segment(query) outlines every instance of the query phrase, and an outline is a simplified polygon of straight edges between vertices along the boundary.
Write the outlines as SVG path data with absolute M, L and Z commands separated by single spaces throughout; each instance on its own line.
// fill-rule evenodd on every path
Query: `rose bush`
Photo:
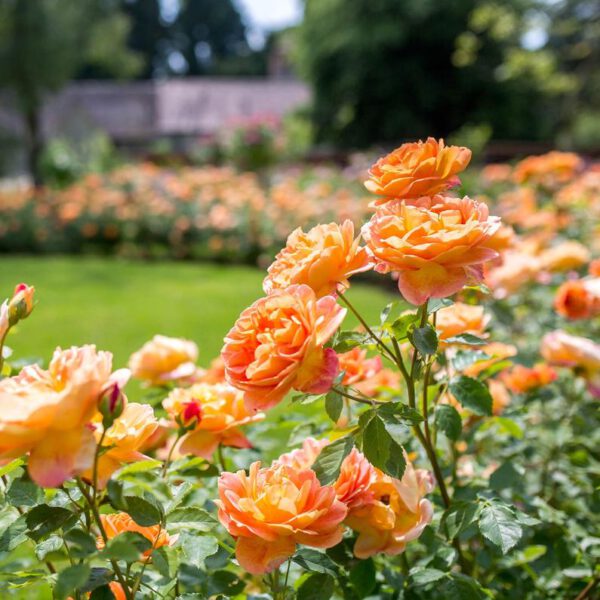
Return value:
M 558 154 L 485 170 L 469 197 L 453 190 L 470 159 L 470 151 L 432 140 L 403 146 L 373 165 L 365 187 L 374 194 L 370 214 L 361 231 L 347 220 L 294 231 L 266 274 L 263 296 L 242 312 L 225 337 L 222 352 L 206 369 L 199 365 L 196 342 L 156 336 L 131 356 L 128 369 L 113 370 L 112 355 L 89 345 L 56 351 L 47 366 L 12 364 L 8 347 L 35 328 L 35 289 L 22 283 L 0 307 L 0 587 L 3 597 L 106 598 L 166 598 L 379 599 L 595 598 L 600 580 L 598 409 L 600 354 L 598 316 L 596 223 L 590 221 L 600 199 L 582 160 Z M 352 302 L 351 276 L 370 270 L 391 276 L 400 291 L 370 324 Z M 125 390 L 130 374 L 141 382 L 144 398 L 130 403 Z M 358 327 L 343 325 L 351 315 Z

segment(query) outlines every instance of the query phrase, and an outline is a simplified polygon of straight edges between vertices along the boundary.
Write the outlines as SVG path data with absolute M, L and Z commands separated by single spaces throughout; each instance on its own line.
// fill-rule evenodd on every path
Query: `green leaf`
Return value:
M 482 600 L 489 597 L 484 592 L 478 582 L 474 579 L 468 576 L 458 573 L 452 573 L 444 581 L 440 591 L 440 598 L 447 600 Z
M 12 461 L 0 468 L 0 477 L 4 476 L 12 472 L 23 465 L 25 461 L 21 457 Z
M 482 508 L 478 523 L 481 534 L 494 544 L 498 546 L 504 554 L 517 544 L 522 535 L 522 529 L 512 510 L 504 505 L 496 503 L 491 503 L 486 505 Z
M 222 570 L 211 573 L 207 583 L 207 596 L 209 597 L 221 594 L 230 597 L 241 593 L 245 586 L 245 582 L 234 573 L 230 571 Z
M 292 560 L 304 569 L 308 571 L 320 573 L 326 573 L 337 577 L 337 565 L 331 560 L 327 554 L 309 548 L 301 547 L 296 553 Z
M 376 585 L 376 570 L 373 560 L 369 558 L 369 559 L 359 561 L 358 564 L 351 569 L 349 577 L 351 583 L 358 593 L 360 598 L 365 598 L 373 591 Z
M 372 342 L 370 335 L 364 333 L 353 331 L 342 331 L 337 334 L 333 348 L 337 353 L 344 353 L 349 351 L 355 347 L 363 345 L 367 345 Z
M 490 356 L 481 350 L 458 350 L 452 359 L 452 363 L 456 371 L 464 371 L 465 369 L 479 361 L 490 359 Z
M 438 338 L 435 330 L 429 323 L 423 327 L 414 328 L 409 334 L 409 339 L 413 346 L 418 350 L 421 355 L 432 355 L 436 353 L 438 346 Z
M 518 468 L 510 461 L 504 463 L 491 474 L 489 478 L 489 488 L 499 492 L 505 489 L 516 485 L 518 486 L 523 481 L 524 469 L 519 466 Z
M 385 471 L 387 461 L 390 453 L 390 436 L 386 429 L 384 422 L 378 414 L 376 410 L 372 409 L 360 416 L 359 423 L 361 427 L 362 451 L 369 462 L 374 466 Z
M 25 515 L 27 526 L 29 530 L 28 534 L 33 540 L 38 541 L 46 535 L 60 528 L 74 513 L 64 508 L 50 506 L 46 504 L 41 504 L 33 508 Z
M 446 435 L 450 439 L 455 441 L 460 437 L 462 429 L 462 420 L 459 413 L 453 406 L 446 404 L 441 404 L 436 407 L 435 414 L 435 421 L 436 427 Z
M 416 410 L 400 402 L 389 402 L 379 407 L 378 413 L 385 422 L 392 421 L 396 423 L 404 421 L 411 425 L 421 422 L 424 420 L 422 415 Z
M 391 327 L 393 335 L 398 342 L 402 341 L 408 338 L 408 334 L 410 330 L 415 324 L 419 322 L 419 316 L 413 313 L 409 313 L 401 316 L 393 322 Z
M 6 552 L 11 551 L 29 539 L 26 535 L 27 529 L 26 517 L 22 515 L 9 524 L 2 532 L 0 536 L 0 552 Z
M 78 591 L 86 582 L 90 574 L 90 567 L 86 564 L 76 564 L 66 568 L 65 570 L 61 571 L 58 575 L 54 591 L 54 595 L 57 600 L 64 600 L 75 591 Z
M 164 547 L 160 547 L 153 550 L 151 554 L 153 568 L 154 567 L 164 578 L 169 579 L 173 577 L 174 569 L 174 563 L 170 550 Z
M 100 554 L 100 557 L 108 559 L 121 560 L 130 563 L 138 561 L 143 553 L 151 548 L 152 544 L 147 538 L 136 532 L 126 531 L 109 540 L 106 546 Z
M 478 502 L 459 501 L 453 502 L 443 515 L 441 523 L 441 527 L 445 529 L 449 538 L 453 539 L 459 534 L 467 529 L 471 525 L 476 522 L 481 510 L 481 506 Z
M 192 506 L 188 507 L 183 507 L 176 509 L 169 514 L 167 520 L 171 529 L 192 529 L 197 531 L 206 532 L 210 531 L 216 527 L 217 521 L 214 516 L 202 508 Z
M 47 555 L 60 549 L 63 544 L 63 539 L 59 536 L 51 536 L 36 545 L 35 552 L 36 555 L 39 560 L 44 560 Z
M 334 580 L 332 576 L 324 573 L 313 573 L 303 581 L 297 591 L 297 600 L 329 600 L 333 597 L 334 587 Z
M 451 392 L 462 406 L 470 410 L 477 415 L 491 415 L 493 402 L 491 395 L 486 385 L 479 380 L 463 375 L 461 375 L 454 378 L 450 381 L 449 388 Z
M 332 483 L 338 478 L 342 462 L 353 448 L 354 443 L 352 437 L 345 436 L 324 447 L 317 459 L 312 467 L 322 485 L 327 485 Z
M 338 421 L 341 415 L 344 405 L 342 396 L 337 392 L 333 390 L 329 391 L 325 398 L 325 406 L 326 412 L 329 417 L 334 423 Z
M 117 475 L 117 479 L 128 475 L 140 473 L 149 471 L 157 469 L 162 466 L 163 463 L 160 461 L 152 459 L 132 463 L 121 468 Z
M 44 495 L 43 490 L 31 481 L 27 479 L 20 478 L 13 480 L 6 494 L 7 498 L 12 505 L 17 506 L 34 506 L 43 501 Z
M 218 551 L 219 547 L 216 538 L 212 536 L 200 536 L 185 532 L 181 534 L 180 543 L 186 563 L 190 564 L 198 568 L 204 568 L 204 560 Z
M 71 555 L 76 558 L 84 558 L 89 555 L 94 554 L 97 550 L 95 538 L 90 534 L 78 529 L 70 529 L 65 535 L 65 539 L 69 546 Z
M 429 298 L 427 305 L 427 310 L 428 314 L 435 312 L 442 308 L 448 307 L 454 304 L 452 300 L 448 298 Z
M 424 586 L 442 579 L 447 576 L 444 572 L 434 568 L 414 567 L 416 568 L 411 569 L 409 574 L 412 581 L 416 586 Z
M 479 346 L 483 346 L 489 343 L 489 341 L 468 333 L 465 333 L 445 339 L 445 343 L 453 343 L 466 345 Z
M 162 519 L 161 511 L 156 504 L 149 502 L 147 499 L 136 496 L 125 496 L 124 499 L 127 512 L 138 525 L 145 526 L 151 526 L 160 523 Z

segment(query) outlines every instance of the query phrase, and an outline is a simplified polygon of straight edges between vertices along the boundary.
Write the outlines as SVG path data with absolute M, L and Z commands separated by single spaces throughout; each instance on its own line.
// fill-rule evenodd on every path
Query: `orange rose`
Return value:
M 540 273 L 542 267 L 539 259 L 528 253 L 512 251 L 508 251 L 503 256 L 503 264 L 486 270 L 485 273 L 485 282 L 492 291 L 495 298 L 503 299 L 514 293 L 527 284 L 535 280 Z
M 338 354 L 339 364 L 340 371 L 344 371 L 343 385 L 352 386 L 374 377 L 382 368 L 381 358 L 378 356 L 371 358 L 367 358 L 367 351 L 359 347 L 356 347 L 345 353 Z
M 496 379 L 488 379 L 487 383 L 490 394 L 492 398 L 492 415 L 498 416 L 502 414 L 506 408 L 511 402 L 511 397 L 507 388 L 502 382 Z
M 509 181 L 512 173 L 512 167 L 508 164 L 501 163 L 499 164 L 490 164 L 485 166 L 481 171 L 481 177 L 485 183 L 490 184 L 499 183 Z
M 380 208 L 363 228 L 363 235 L 376 261 L 375 269 L 381 273 L 394 272 L 398 273 L 398 287 L 403 296 L 410 302 L 417 305 L 423 303 L 430 298 L 442 298 L 458 292 L 470 281 L 476 282 L 482 280 L 482 263 L 497 257 L 498 253 L 487 245 L 500 224 L 497 217 L 490 217 L 487 206 L 465 197 L 461 199 L 441 196 L 420 198 L 415 205 L 404 202 L 391 202 Z
M 589 265 L 588 272 L 589 270 L 589 275 L 593 277 L 600 277 L 600 259 L 596 259 L 592 261 L 591 261 Z
M 355 384 L 354 387 L 365 396 L 369 397 L 374 397 L 383 389 L 388 388 L 395 390 L 399 389 L 401 382 L 401 376 L 397 371 L 387 368 L 383 368 L 371 377 Z
M 225 383 L 225 369 L 223 360 L 220 355 L 211 361 L 209 368 L 204 371 L 198 378 L 198 382 L 214 384 L 219 383 Z
M 577 269 L 586 264 L 590 261 L 590 254 L 587 248 L 580 243 L 575 241 L 565 241 L 556 246 L 544 251 L 540 256 L 542 267 L 553 272 L 559 272 Z
M 378 470 L 374 467 L 371 464 L 361 452 L 354 448 L 342 463 L 339 476 L 334 485 L 338 499 L 346 505 L 350 510 L 375 502 L 375 497 L 373 487 L 378 477 Z
M 540 363 L 531 368 L 521 365 L 516 365 L 508 371 L 504 372 L 501 376 L 503 382 L 513 393 L 525 393 L 529 391 L 549 384 L 557 378 L 557 373 L 553 368 L 544 363 Z
M 312 470 L 298 470 L 278 463 L 269 468 L 261 468 L 259 461 L 250 466 L 249 474 L 242 470 L 236 473 L 222 472 L 218 484 L 220 500 L 216 500 L 219 520 L 229 533 L 236 538 L 236 557 L 241 567 L 253 574 L 262 574 L 274 570 L 294 554 L 297 544 L 320 548 L 329 548 L 340 542 L 343 535 L 342 523 L 347 513 L 347 507 L 336 498 L 335 489 L 330 486 L 322 486 Z
M 485 315 L 483 306 L 469 305 L 460 302 L 456 302 L 450 306 L 437 310 L 436 325 L 439 340 L 444 341 L 462 334 L 469 334 L 480 337 L 484 335 L 485 329 L 489 321 L 489 316 Z
M 92 430 L 87 426 L 97 409 L 97 402 L 104 389 L 112 384 L 111 373 L 112 355 L 106 352 L 97 352 L 95 346 L 84 346 L 79 348 L 75 347 L 64 351 L 59 348 L 55 351 L 47 371 L 35 365 L 24 367 L 17 376 L 0 380 L 0 458 L 14 458 L 29 452 L 28 470 L 31 477 L 38 485 L 45 487 L 59 486 L 72 475 L 89 469 L 92 465 L 95 449 L 95 442 Z M 112 377 L 119 378 L 121 373 L 117 372 Z
M 320 393 L 328 390 L 338 371 L 338 359 L 333 349 L 323 347 L 343 320 L 346 311 L 337 304 L 334 297 L 328 296 L 318 299 L 312 289 L 305 285 L 295 285 L 283 290 L 276 290 L 270 295 L 257 301 L 243 312 L 225 339 L 221 355 L 224 361 L 227 380 L 236 388 L 243 390 L 246 403 L 250 410 L 267 409 L 279 403 L 291 389 L 307 392 Z
M 268 294 L 277 289 L 282 289 L 294 284 L 305 284 L 312 288 L 318 298 L 336 292 L 339 286 L 349 288 L 348 279 L 351 275 L 368 270 L 372 266 L 367 250 L 359 245 L 359 238 L 354 239 L 354 224 L 347 219 L 341 226 L 334 223 L 318 225 L 305 234 L 299 227 L 288 238 L 286 247 L 278 253 L 275 260 L 268 269 L 268 274 L 263 283 L 264 292 Z
M 113 473 L 125 464 L 149 458 L 140 452 L 157 429 L 158 424 L 151 406 L 134 403 L 128 403 L 122 413 L 107 430 L 101 445 L 107 449 L 99 457 L 97 470 L 98 484 L 100 488 L 104 488 Z M 102 433 L 102 428 L 100 424 L 94 432 L 96 440 L 99 443 Z M 91 468 L 82 475 L 91 482 L 93 475 Z
M 155 525 L 147 527 L 138 525 L 127 513 L 121 512 L 120 513 L 102 514 L 100 518 L 108 540 L 111 540 L 120 534 L 127 532 L 135 532 L 140 534 L 151 542 L 152 547 L 142 553 L 139 560 L 148 560 L 153 550 L 160 547 L 173 545 L 177 540 L 178 536 L 169 536 L 166 530 L 159 525 Z M 97 548 L 102 550 L 105 544 L 103 539 L 100 535 L 96 541 Z
M 514 345 L 509 345 L 499 342 L 492 342 L 478 348 L 490 358 L 484 358 L 475 362 L 463 370 L 464 374 L 471 377 L 476 377 L 482 372 L 498 363 L 514 356 L 517 354 L 517 349 Z
M 566 281 L 560 286 L 555 297 L 554 306 L 557 312 L 568 319 L 588 319 L 596 316 L 600 314 L 600 278 L 588 279 Z
M 544 185 L 550 187 L 567 182 L 572 179 L 583 166 L 583 160 L 577 155 L 573 153 L 553 151 L 546 154 L 538 156 L 530 156 L 519 162 L 514 169 L 513 177 L 517 183 L 531 183 Z
M 158 385 L 177 380 L 189 378 L 196 372 L 196 361 L 198 357 L 198 349 L 195 343 L 191 341 L 157 335 L 129 358 L 129 367 L 134 377 L 144 380 L 153 385 Z
M 163 406 L 172 419 L 192 427 L 178 442 L 177 451 L 178 455 L 193 454 L 209 460 L 219 445 L 250 449 L 251 445 L 239 427 L 265 419 L 264 413 L 249 413 L 245 405 L 243 392 L 225 383 L 216 384 L 198 383 L 187 389 L 180 388 L 173 390 L 163 402 Z M 191 407 L 197 407 L 196 411 Z
M 443 140 L 438 141 L 430 137 L 426 142 L 406 143 L 386 156 L 379 159 L 371 168 L 365 186 L 370 192 L 385 197 L 375 201 L 376 205 L 384 203 L 391 198 L 406 199 L 418 198 L 422 196 L 431 196 L 460 184 L 460 179 L 456 176 L 467 167 L 471 158 L 471 152 L 468 148 L 453 146 L 445 146 Z
M 395 555 L 404 551 L 407 543 L 419 537 L 424 529 L 431 521 L 433 514 L 433 505 L 423 497 L 433 490 L 433 478 L 429 472 L 415 469 L 406 455 L 406 469 L 401 480 L 394 479 L 374 468 L 375 474 L 368 488 L 368 493 L 371 498 L 350 509 L 346 523 L 359 534 L 354 547 L 354 554 L 362 560 L 381 552 L 390 555 Z

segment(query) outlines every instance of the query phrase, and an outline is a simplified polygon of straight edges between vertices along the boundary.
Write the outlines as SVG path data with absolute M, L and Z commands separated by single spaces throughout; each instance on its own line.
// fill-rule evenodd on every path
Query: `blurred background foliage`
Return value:
M 431 135 L 444 136 L 481 150 L 491 141 L 530 141 L 595 153 L 600 147 L 600 6 L 596 0 L 372 0 L 304 0 L 304 17 L 297 26 L 266 33 L 258 44 L 239 1 L 229 0 L 0 0 L 0 90 L 14 95 L 24 123 L 23 145 L 27 150 L 29 167 L 37 184 L 43 177 L 45 139 L 40 124 L 44 101 L 72 80 L 161 79 L 206 76 L 243 78 L 272 76 L 271 63 L 281 61 L 283 77 L 303 79 L 310 87 L 312 102 L 289 120 L 301 138 L 298 154 L 316 148 L 347 152 Z M 14 137 L 0 131 L 0 162 L 7 162 L 5 147 L 14 145 Z

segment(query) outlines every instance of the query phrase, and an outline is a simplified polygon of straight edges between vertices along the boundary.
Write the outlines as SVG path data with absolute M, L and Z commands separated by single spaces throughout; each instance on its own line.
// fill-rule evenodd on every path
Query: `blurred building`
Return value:
M 310 96 L 308 87 L 297 80 L 284 78 L 202 78 L 119 83 L 107 81 L 80 81 L 72 83 L 55 96 L 48 98 L 43 113 L 43 132 L 46 139 L 69 135 L 91 128 L 105 131 L 118 146 L 127 148 L 146 147 L 148 143 L 158 139 L 183 140 L 213 135 L 222 128 L 237 120 L 258 115 L 280 116 L 307 103 Z M 0 128 L 19 136 L 22 131 L 20 116 L 11 106 L 10 100 L 6 95 L 0 102 Z

